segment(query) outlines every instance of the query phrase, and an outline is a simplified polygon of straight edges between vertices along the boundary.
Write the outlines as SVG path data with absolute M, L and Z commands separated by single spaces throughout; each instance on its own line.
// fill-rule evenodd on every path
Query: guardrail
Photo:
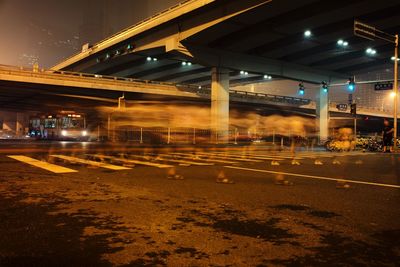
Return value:
M 163 82 L 121 77 L 96 74 L 65 71 L 57 71 L 40 69 L 34 70 L 28 68 L 11 66 L 0 65 L 0 72 L 10 74 L 27 76 L 31 77 L 44 76 L 55 79 L 64 78 L 68 77 L 68 78 L 79 81 L 83 78 L 88 78 L 95 82 L 105 83 L 116 82 L 122 82 L 128 85 L 153 85 L 158 86 L 173 87 L 181 91 L 195 93 L 208 99 L 211 95 L 211 91 L 209 88 L 199 89 L 198 85 L 184 84 L 180 84 L 168 82 Z M 306 105 L 310 104 L 311 100 L 287 96 L 276 95 L 235 90 L 230 90 L 230 95 L 235 98 L 253 100 L 257 100 L 261 102 L 281 103 L 299 106 L 300 105 Z
M 245 98 L 257 98 L 261 100 L 265 100 L 269 102 L 273 102 L 284 103 L 295 105 L 306 105 L 310 104 L 311 100 L 310 99 L 306 99 L 294 97 L 287 96 L 275 95 L 260 93 L 251 92 L 234 90 L 230 90 L 230 94 L 236 97 Z
M 125 33 L 129 31 L 142 26 L 159 17 L 160 17 L 166 13 L 174 10 L 190 2 L 197 1 L 195 0 L 184 0 L 173 6 L 160 12 L 132 25 L 117 32 L 109 36 L 104 39 L 97 42 L 90 47 L 90 51 L 98 47 L 102 44 L 108 42 L 109 42 L 114 39 L 121 36 Z M 75 54 L 74 54 L 67 58 L 57 63 L 55 66 L 57 66 L 62 63 L 72 59 L 73 58 L 82 53 L 83 52 L 79 52 Z
M 23 67 L 4 65 L 0 65 L 0 72 L 12 75 L 19 75 L 31 77 L 35 77 L 46 76 L 46 78 L 58 79 L 67 77 L 80 82 L 82 78 L 89 78 L 93 82 L 111 84 L 115 82 L 121 82 L 131 86 L 151 85 L 165 87 L 173 87 L 184 92 L 191 92 L 205 98 L 210 98 L 211 94 L 211 90 L 208 88 L 199 89 L 199 85 L 184 84 L 135 79 L 131 78 L 85 73 L 66 71 L 57 71 L 41 69 L 34 69 Z M 306 99 L 295 97 L 286 96 L 252 92 L 236 90 L 230 90 L 230 96 L 233 98 L 254 101 L 287 104 L 297 106 L 308 106 L 308 108 L 316 108 L 316 102 L 310 99 Z M 383 109 L 372 107 L 367 107 L 358 105 L 357 108 L 360 113 L 379 113 L 379 115 L 391 115 L 392 110 Z M 330 102 L 330 111 L 335 110 L 338 103 Z

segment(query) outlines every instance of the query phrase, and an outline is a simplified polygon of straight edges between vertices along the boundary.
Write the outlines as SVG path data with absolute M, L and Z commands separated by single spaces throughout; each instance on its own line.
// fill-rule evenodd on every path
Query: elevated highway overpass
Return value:
M 36 70 L 2 65 L 0 69 L 0 102 L 3 109 L 37 111 L 43 110 L 44 106 L 51 103 L 50 108 L 61 108 L 67 106 L 76 99 L 79 104 L 89 107 L 101 104 L 113 106 L 117 106 L 118 98 L 126 94 L 128 102 L 143 99 L 155 99 L 177 101 L 190 100 L 194 102 L 207 102 L 211 97 L 211 91 L 206 88 L 200 88 L 194 85 L 142 80 L 130 78 L 117 77 L 86 73 L 79 73 L 64 71 Z M 299 111 L 303 110 L 304 114 L 315 114 L 316 102 L 309 99 L 237 90 L 233 86 L 229 91 L 231 102 L 244 105 L 251 105 L 266 106 Z M 366 107 L 358 110 L 359 115 L 382 117 L 389 117 L 393 115 L 385 111 Z M 347 111 L 338 111 L 335 103 L 330 103 L 329 110 L 337 114 L 349 113 Z M 92 106 L 88 102 L 93 101 Z
M 82 101 L 89 100 L 93 100 L 96 105 L 98 101 L 113 104 L 117 103 L 117 99 L 123 95 L 132 96 L 126 98 L 131 100 L 146 99 L 156 99 L 204 101 L 211 98 L 210 90 L 187 84 L 178 84 L 129 78 L 63 71 L 34 70 L 8 66 L 0 66 L 0 103 L 2 103 L 2 108 L 15 109 L 26 109 L 28 110 L 43 98 L 43 104 L 49 102 L 48 97 L 58 97 L 58 101 L 52 104 L 61 107 L 65 105 L 65 101 L 58 102 L 63 99 L 67 101 L 73 99 L 78 99 Z M 231 89 L 229 92 L 233 102 L 252 104 L 268 105 L 275 105 L 283 107 L 299 107 L 310 104 L 311 100 L 301 98 L 268 94 L 253 93 Z M 35 110 L 42 107 L 37 107 Z
M 327 83 L 345 83 L 348 77 L 377 70 L 391 68 L 392 46 L 382 43 L 375 43 L 353 36 L 353 19 L 364 21 L 390 33 L 400 32 L 400 16 L 397 11 L 400 7 L 399 1 L 382 1 L 378 4 L 372 1 L 362 0 L 338 1 L 328 0 L 306 0 L 302 1 L 280 0 L 246 0 L 238 1 L 216 0 L 188 0 L 157 15 L 122 31 L 96 44 L 84 46 L 81 52 L 54 66 L 53 70 L 64 70 L 160 81 L 189 84 L 211 89 L 212 124 L 216 131 L 227 131 L 229 116 L 229 86 L 235 83 L 265 81 L 269 79 L 289 79 L 311 83 L 320 84 L 323 80 Z M 328 137 L 328 121 L 329 103 L 328 94 L 321 88 L 318 93 L 319 105 L 318 116 L 321 140 Z M 374 56 L 365 55 L 365 48 L 372 46 L 379 52 Z M 339 39 L 348 42 L 346 47 L 336 45 Z M 310 33 L 304 36 L 306 29 Z
M 365 48 L 371 46 L 370 42 L 353 36 L 352 26 L 355 18 L 372 24 L 388 32 L 398 32 L 400 28 L 399 3 L 395 1 L 383 1 L 377 5 L 371 1 L 363 0 L 338 1 L 314 0 L 295 1 L 285 0 L 243 0 L 239 1 L 217 0 L 188 0 L 120 32 L 96 44 L 83 45 L 81 52 L 52 67 L 53 74 L 62 75 L 79 72 L 83 77 L 72 76 L 76 79 L 89 79 L 88 83 L 78 80 L 72 81 L 86 90 L 80 90 L 79 94 L 91 97 L 97 97 L 106 91 L 115 98 L 128 90 L 139 90 L 137 82 L 144 88 L 140 94 L 150 95 L 162 91 L 170 97 L 182 97 L 204 99 L 211 99 L 212 123 L 215 131 L 226 132 L 229 124 L 229 102 L 239 95 L 232 91 L 234 85 L 251 82 L 266 82 L 270 79 L 289 79 L 317 84 L 323 81 L 330 83 L 344 83 L 348 77 L 380 69 L 387 69 L 391 67 L 390 57 L 393 51 L 390 46 L 377 42 L 373 44 L 378 52 L 374 57 L 365 55 Z M 318 117 L 321 139 L 325 139 L 328 134 L 329 103 L 328 94 L 321 88 L 317 91 L 319 102 Z M 257 95 L 254 97 L 249 94 L 237 99 L 254 104 L 260 98 L 266 100 L 268 96 Z M 111 82 L 125 85 L 115 85 L 116 91 L 107 89 L 110 85 L 104 80 L 113 77 Z M 348 47 L 338 47 L 337 39 L 343 39 L 349 43 Z M 195 91 L 200 88 L 211 89 L 211 93 L 203 94 Z M 150 87 L 138 80 L 152 80 Z M 303 35 L 305 30 L 309 30 L 311 34 L 307 38 Z M 85 77 L 84 73 L 91 73 L 95 77 Z M 182 90 L 182 86 L 191 90 Z

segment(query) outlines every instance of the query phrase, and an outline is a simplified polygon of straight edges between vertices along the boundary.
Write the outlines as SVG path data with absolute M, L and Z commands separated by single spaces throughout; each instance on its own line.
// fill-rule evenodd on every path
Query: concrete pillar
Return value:
M 16 134 L 17 127 L 16 127 L 17 125 L 16 120 L 17 122 L 17 117 L 15 112 L 1 112 L 1 115 L 3 123 L 2 128 L 3 130 L 13 132 L 11 133 Z
M 211 123 L 213 131 L 213 139 L 218 143 L 227 143 L 229 140 L 229 71 L 221 68 L 213 67 L 212 70 L 211 97 Z
M 16 131 L 16 136 L 18 136 L 20 137 L 24 135 L 25 127 L 25 118 L 24 114 L 20 113 L 17 113 L 16 116 L 16 128 L 15 133 Z
M 319 140 L 320 144 L 323 144 L 328 139 L 329 135 L 329 92 L 325 89 L 321 87 L 318 94 L 317 100 L 316 115 L 317 120 L 316 124 L 318 128 L 317 129 L 319 133 Z

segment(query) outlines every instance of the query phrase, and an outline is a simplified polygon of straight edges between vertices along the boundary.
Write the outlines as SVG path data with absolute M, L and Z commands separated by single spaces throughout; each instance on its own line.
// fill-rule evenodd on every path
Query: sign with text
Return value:
M 372 40 L 379 39 L 387 41 L 392 43 L 396 43 L 396 37 L 392 35 L 382 31 L 378 29 L 373 26 L 363 23 L 359 21 L 355 20 L 353 29 L 355 35 L 366 39 Z
M 355 20 L 354 23 L 354 33 L 357 37 L 358 36 L 371 40 L 374 40 L 376 36 L 376 28 L 372 26 L 360 22 Z
M 339 104 L 335 107 L 340 111 L 346 111 L 348 106 L 347 104 Z
M 374 86 L 375 91 L 388 90 L 392 90 L 393 88 L 393 82 L 379 82 L 381 83 L 376 83 Z

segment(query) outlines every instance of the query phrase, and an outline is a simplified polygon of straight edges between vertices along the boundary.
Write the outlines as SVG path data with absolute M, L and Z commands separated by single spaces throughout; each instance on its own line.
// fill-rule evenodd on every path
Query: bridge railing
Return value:
M 245 91 L 231 89 L 229 90 L 230 96 L 237 99 L 241 99 L 256 100 L 264 102 L 278 103 L 294 105 L 299 106 L 308 105 L 311 103 L 311 99 L 305 99 L 296 97 L 277 95 L 270 94 L 260 93 Z M 198 89 L 199 86 L 189 85 L 185 88 L 198 94 L 208 97 L 212 94 L 210 89 Z
M 126 32 L 150 22 L 150 21 L 155 19 L 172 10 L 176 9 L 189 2 L 194 1 L 192 0 L 184 0 L 173 6 L 160 12 L 153 15 L 134 24 L 133 25 L 123 29 L 100 41 L 94 44 L 90 47 L 91 50 L 98 47 L 102 44 L 106 42 L 109 42 L 124 35 Z M 76 53 L 65 59 L 64 59 L 55 65 L 57 66 L 63 62 L 67 61 L 82 53 L 81 51 L 77 53 Z
M 88 78 L 94 81 L 103 82 L 125 82 L 131 85 L 140 84 L 166 86 L 174 87 L 182 91 L 191 92 L 203 97 L 208 98 L 211 96 L 211 89 L 199 89 L 198 85 L 184 84 L 136 79 L 134 78 L 130 78 L 113 76 L 87 73 L 64 71 L 59 71 L 40 69 L 36 69 L 36 70 L 28 68 L 11 66 L 0 65 L 0 71 L 6 72 L 12 74 L 28 76 L 45 75 L 49 78 L 57 78 L 61 76 L 64 77 L 83 79 L 81 78 Z M 310 104 L 311 100 L 301 98 L 286 96 L 267 94 L 236 90 L 230 90 L 231 97 L 239 99 L 250 100 L 254 100 L 262 102 L 280 103 L 294 105 L 306 105 Z
M 75 72 L 67 71 L 57 71 L 41 69 L 34 69 L 23 67 L 19 67 L 3 65 L 0 65 L 0 70 L 1 72 L 10 74 L 28 76 L 34 77 L 35 76 L 46 75 L 47 78 L 67 77 L 74 78 L 89 78 L 93 81 L 97 81 L 104 82 L 110 81 L 129 82 L 130 84 L 134 83 L 145 84 L 161 85 L 172 86 L 177 87 L 178 85 L 173 83 L 167 82 L 163 82 L 137 79 L 113 76 L 103 75 L 88 73 Z

